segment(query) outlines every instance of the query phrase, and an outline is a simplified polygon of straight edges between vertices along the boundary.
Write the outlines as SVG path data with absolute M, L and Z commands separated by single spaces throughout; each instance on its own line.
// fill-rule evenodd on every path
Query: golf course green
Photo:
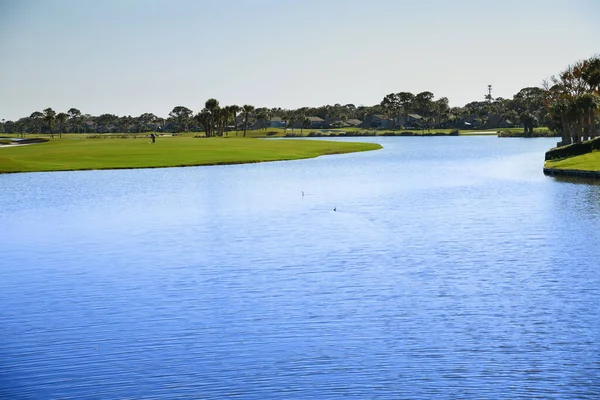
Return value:
M 147 138 L 142 137 L 122 139 L 115 138 L 111 139 L 86 138 L 81 135 L 63 135 L 63 139 L 55 138 L 45 143 L 19 146 L 5 146 L 0 149 L 0 173 L 56 171 L 114 169 L 173 167 L 249 163 L 310 158 L 325 155 L 374 150 L 381 148 L 378 144 L 368 143 L 314 140 L 275 140 L 248 138 L 196 138 L 189 136 L 159 137 L 154 144 Z

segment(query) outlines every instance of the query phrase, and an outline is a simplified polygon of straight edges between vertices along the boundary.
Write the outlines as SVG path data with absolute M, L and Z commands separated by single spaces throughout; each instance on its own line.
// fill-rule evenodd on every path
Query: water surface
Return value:
M 14 174 L 0 175 L 0 398 L 23 399 L 172 398 L 349 398 L 397 399 L 600 398 L 600 277 L 599 258 L 600 186 L 546 177 L 542 173 L 543 155 L 556 139 L 500 139 L 492 137 L 356 138 L 382 143 L 384 150 L 295 161 L 245 165 L 155 169 Z

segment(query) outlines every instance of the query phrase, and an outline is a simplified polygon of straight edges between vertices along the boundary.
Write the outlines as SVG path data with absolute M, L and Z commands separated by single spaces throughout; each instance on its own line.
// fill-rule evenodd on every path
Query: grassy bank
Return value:
M 154 144 L 142 136 L 135 139 L 92 139 L 77 135 L 69 135 L 59 139 L 55 138 L 46 143 L 31 145 L 0 148 L 0 173 L 104 169 L 167 167 L 228 164 L 248 163 L 309 158 L 330 154 L 336 154 L 379 149 L 381 145 L 366 143 L 297 140 L 262 140 L 247 138 L 194 138 L 190 136 L 159 137 Z
M 600 151 L 595 151 L 590 153 L 558 160 L 551 160 L 545 162 L 545 168 L 561 169 L 568 170 L 595 171 L 600 171 Z
M 554 148 L 546 152 L 545 157 L 545 163 L 544 168 L 551 169 L 581 171 L 600 171 L 600 137 L 580 143 L 572 144 L 565 146 Z

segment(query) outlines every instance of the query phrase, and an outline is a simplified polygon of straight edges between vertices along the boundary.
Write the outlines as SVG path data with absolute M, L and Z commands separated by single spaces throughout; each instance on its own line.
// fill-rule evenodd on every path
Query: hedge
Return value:
M 545 153 L 545 160 L 549 160 L 562 159 L 580 155 L 589 153 L 595 150 L 600 150 L 600 137 L 594 139 L 580 143 L 578 143 L 552 149 Z

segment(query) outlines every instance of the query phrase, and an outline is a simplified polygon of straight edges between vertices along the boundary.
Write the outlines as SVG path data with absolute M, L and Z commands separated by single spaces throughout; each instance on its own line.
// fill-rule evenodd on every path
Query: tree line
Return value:
M 175 106 L 165 119 L 150 113 L 144 113 L 137 117 L 108 114 L 93 116 L 74 108 L 57 113 L 50 107 L 14 121 L 1 121 L 0 132 L 11 133 L 45 133 L 52 136 L 64 133 L 92 133 L 101 132 L 140 133 L 152 131 L 175 132 L 204 132 L 206 136 L 224 136 L 235 130 L 236 137 L 241 130 L 245 137 L 248 129 L 267 129 L 276 117 L 284 128 L 306 128 L 311 126 L 311 117 L 318 117 L 332 127 L 348 126 L 349 122 L 363 123 L 363 128 L 372 128 L 367 123 L 373 115 L 384 121 L 386 129 L 422 128 L 484 128 L 501 121 L 506 126 L 523 126 L 525 134 L 531 134 L 534 126 L 547 126 L 551 129 L 562 134 L 562 143 L 566 144 L 596 137 L 600 102 L 600 57 L 596 56 L 589 59 L 579 61 L 544 82 L 541 87 L 527 87 L 522 89 L 510 99 L 494 98 L 488 93 L 481 100 L 471 102 L 462 107 L 450 107 L 447 97 L 436 98 L 432 92 L 426 91 L 415 94 L 408 92 L 391 93 L 383 97 L 380 103 L 370 106 L 356 106 L 352 104 L 339 104 L 289 109 L 231 105 L 221 106 L 216 98 L 208 99 L 198 114 L 184 106 Z
M 598 137 L 598 118 L 600 106 L 600 57 L 596 56 L 589 59 L 579 61 L 569 66 L 558 74 L 545 81 L 543 85 L 546 93 L 546 103 L 549 115 L 561 134 L 562 139 L 561 144 L 565 145 L 573 143 L 578 143 L 584 140 Z

